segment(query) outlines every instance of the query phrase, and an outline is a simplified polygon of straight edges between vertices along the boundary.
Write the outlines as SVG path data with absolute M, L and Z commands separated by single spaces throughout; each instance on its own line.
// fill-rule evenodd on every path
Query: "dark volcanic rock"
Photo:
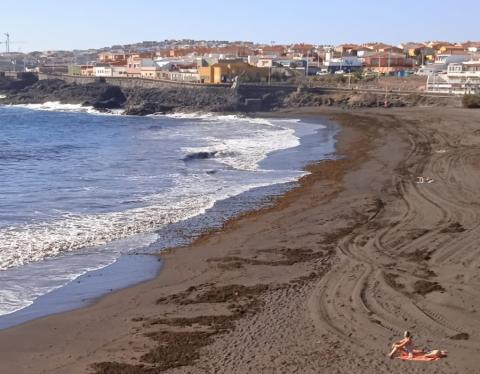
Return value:
M 32 73 L 20 73 L 20 79 L 15 80 L 5 77 L 0 77 L 0 90 L 5 91 L 13 91 L 20 90 L 35 84 L 38 80 L 37 76 Z
M 194 87 L 188 86 L 149 88 L 132 88 L 124 89 L 99 81 L 87 84 L 69 84 L 60 79 L 40 80 L 26 88 L 14 90 L 8 93 L 8 98 L 0 100 L 4 104 L 43 103 L 49 101 L 58 101 L 63 103 L 78 104 L 86 106 L 92 106 L 97 109 L 102 110 L 125 108 L 125 114 L 132 115 L 145 115 L 157 113 L 166 113 L 174 111 L 200 112 L 229 112 L 241 110 L 244 105 L 241 104 L 242 100 L 235 91 L 221 87 Z
M 4 102 L 12 104 L 37 103 L 43 103 L 49 101 L 59 101 L 64 103 L 90 105 L 100 109 L 104 109 L 121 108 L 127 99 L 120 88 L 103 83 L 94 83 L 82 85 L 72 84 L 68 84 L 59 79 L 39 81 L 31 86 L 18 90 L 10 94 Z
M 185 111 L 190 112 L 194 111 L 211 112 L 219 112 L 238 111 L 240 108 L 240 99 L 233 90 L 223 88 L 207 87 L 180 87 L 146 88 L 140 88 L 126 90 L 127 101 L 126 110 L 126 114 L 143 115 L 157 113 L 164 113 L 174 111 Z
M 151 114 L 165 114 L 173 111 L 176 108 L 173 106 L 168 106 L 158 103 L 147 101 L 137 104 L 128 104 L 125 110 L 124 114 L 129 115 L 136 115 L 143 116 Z

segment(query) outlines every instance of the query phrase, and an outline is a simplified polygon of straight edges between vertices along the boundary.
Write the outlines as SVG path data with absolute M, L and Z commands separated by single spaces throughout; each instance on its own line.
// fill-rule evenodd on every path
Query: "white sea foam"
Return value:
M 182 177 L 178 176 L 177 183 L 171 190 L 143 198 L 150 206 L 123 211 L 93 215 L 84 215 L 66 214 L 60 219 L 52 221 L 7 228 L 0 230 L 0 243 L 2 243 L 0 254 L 0 270 L 23 265 L 61 254 L 78 250 L 84 247 L 96 246 L 141 233 L 152 232 L 167 224 L 190 218 L 203 213 L 214 205 L 216 201 L 225 199 L 240 194 L 253 188 L 271 185 L 273 183 L 285 183 L 296 180 L 304 173 L 298 172 L 293 172 L 286 176 L 284 172 L 277 178 L 273 175 L 267 175 L 249 184 L 233 186 L 227 184 L 219 186 L 216 178 L 209 181 L 199 176 L 197 180 L 190 176 L 189 181 L 182 181 Z
M 215 154 L 215 159 L 224 164 L 239 170 L 256 170 L 259 166 L 259 162 L 265 158 L 267 154 L 280 149 L 284 149 L 294 147 L 299 145 L 299 140 L 294 135 L 294 130 L 290 129 L 284 129 L 271 132 L 258 132 L 253 139 L 238 138 L 228 139 L 218 139 L 213 137 L 209 140 L 210 145 L 205 147 L 191 147 L 182 149 L 186 155 L 191 154 L 205 152 Z
M 300 119 L 272 119 L 256 117 L 250 117 L 245 115 L 229 114 L 219 114 L 211 112 L 194 112 L 188 113 L 176 112 L 178 113 L 163 114 L 159 115 L 171 118 L 182 119 L 189 119 L 206 121 L 223 122 L 247 123 L 262 124 L 269 126 L 275 126 L 274 123 L 296 123 L 300 122 Z
M 20 104 L 10 105 L 13 107 L 17 107 L 24 108 L 32 110 L 47 111 L 63 112 L 84 113 L 99 115 L 120 115 L 124 112 L 122 109 L 118 109 L 108 110 L 107 112 L 103 112 L 96 109 L 91 106 L 84 106 L 80 104 L 68 104 L 62 103 L 58 101 L 52 101 L 39 104 Z
M 5 271 L 0 272 L 0 282 L 2 285 L 0 292 L 0 315 L 9 314 L 27 307 L 32 304 L 38 297 L 61 287 L 86 273 L 103 268 L 115 262 L 121 252 L 128 252 L 148 245 L 159 239 L 157 234 L 152 233 L 133 236 L 128 238 L 110 243 L 94 251 L 95 255 L 95 262 L 91 263 L 87 262 L 80 256 L 59 257 L 42 263 L 32 263 L 21 269 L 12 268 Z M 24 273 L 29 274 L 26 280 Z M 44 275 L 48 272 L 48 277 Z
M 226 123 L 234 123 L 240 125 L 257 125 L 262 126 L 256 129 L 250 129 L 250 133 L 248 137 L 239 135 L 230 138 L 209 136 L 204 138 L 209 144 L 208 146 L 198 147 L 185 147 L 182 150 L 186 156 L 197 153 L 206 153 L 215 154 L 214 158 L 218 161 L 235 169 L 252 171 L 258 169 L 260 161 L 264 159 L 268 154 L 274 151 L 295 147 L 300 144 L 299 139 L 295 134 L 294 128 L 288 126 L 301 121 L 297 119 L 289 119 L 275 120 L 234 115 L 219 115 L 212 113 L 175 113 L 166 115 L 171 118 L 184 119 L 191 119 L 209 122 Z M 214 130 L 210 133 L 214 134 Z

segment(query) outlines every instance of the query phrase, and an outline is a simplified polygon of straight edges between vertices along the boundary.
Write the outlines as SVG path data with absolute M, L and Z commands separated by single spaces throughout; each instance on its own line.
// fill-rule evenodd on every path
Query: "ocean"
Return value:
M 150 255 L 165 248 L 186 243 L 205 230 L 220 226 L 225 220 L 245 211 L 268 204 L 271 196 L 280 194 L 291 188 L 306 173 L 302 170 L 310 162 L 335 157 L 336 126 L 329 123 L 322 124 L 304 120 L 251 118 L 228 115 L 199 114 L 138 117 L 99 113 L 90 108 L 56 103 L 47 103 L 40 105 L 8 106 L 0 107 L 0 316 L 28 309 L 34 302 L 43 303 L 53 294 L 76 294 L 71 287 L 88 276 L 104 286 L 92 288 L 88 296 L 93 298 L 112 290 L 151 278 L 159 271 L 159 262 Z M 85 298 L 85 292 L 80 292 L 78 298 Z

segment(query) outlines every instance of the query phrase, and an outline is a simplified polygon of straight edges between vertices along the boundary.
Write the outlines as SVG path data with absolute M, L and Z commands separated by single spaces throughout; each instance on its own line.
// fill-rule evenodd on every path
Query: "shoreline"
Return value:
M 311 174 L 303 179 L 299 187 L 288 192 L 272 207 L 243 215 L 226 223 L 221 231 L 206 234 L 190 245 L 162 253 L 165 268 L 155 280 L 106 296 L 90 307 L 40 319 L 0 332 L 0 369 L 5 372 L 28 373 L 139 373 L 166 372 L 170 374 L 225 372 L 234 373 L 317 372 L 400 373 L 406 369 L 432 373 L 478 372 L 478 315 L 475 311 L 480 307 L 475 266 L 480 262 L 480 253 L 474 247 L 477 236 L 475 197 L 475 161 L 480 157 L 479 112 L 451 108 L 347 111 L 311 108 L 295 111 L 296 116 L 326 116 L 342 124 L 337 150 L 344 158 L 310 166 Z M 388 344 L 406 329 L 412 329 L 417 343 L 449 350 L 449 358 L 421 366 L 385 358 Z M 423 186 L 415 183 L 417 175 L 433 176 L 435 183 Z M 469 264 L 452 260 L 470 258 Z M 465 274 L 466 282 L 457 274 Z

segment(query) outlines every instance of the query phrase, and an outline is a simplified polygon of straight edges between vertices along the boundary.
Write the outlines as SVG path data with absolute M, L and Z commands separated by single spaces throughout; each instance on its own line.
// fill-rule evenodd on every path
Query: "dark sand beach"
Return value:
M 163 252 L 164 268 L 154 280 L 110 294 L 88 307 L 35 320 L 0 332 L 0 373 L 70 374 L 83 373 L 124 374 L 183 373 L 480 373 L 480 219 L 480 111 L 443 107 L 417 108 L 351 110 L 308 108 L 282 112 L 280 116 L 326 117 L 343 126 L 338 138 L 339 159 L 310 165 L 311 174 L 303 179 L 298 187 L 279 199 L 273 207 L 249 213 L 226 223 L 223 230 L 204 235 L 192 245 Z M 449 357 L 435 362 L 406 362 L 386 357 L 392 341 L 400 339 L 405 329 L 413 332 L 415 346 L 449 350 Z M 426 177 L 421 184 L 416 177 Z

